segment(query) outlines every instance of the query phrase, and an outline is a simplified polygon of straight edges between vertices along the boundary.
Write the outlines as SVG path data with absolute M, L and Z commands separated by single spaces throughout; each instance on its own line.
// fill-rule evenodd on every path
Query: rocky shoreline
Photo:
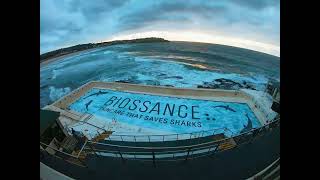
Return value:
M 220 79 L 216 79 L 211 82 L 204 82 L 203 85 L 198 85 L 197 88 L 214 89 L 220 89 L 233 90 L 244 89 L 257 90 L 253 84 L 249 82 L 245 81 L 242 81 L 241 83 L 233 81 L 233 80 L 222 78 L 218 78 Z M 126 79 L 128 80 L 116 80 L 115 82 L 125 83 L 140 84 L 141 84 L 141 82 L 136 80 L 130 79 Z M 148 80 L 146 81 L 145 81 L 147 85 L 153 85 L 158 86 L 160 85 L 159 81 Z M 172 85 L 162 85 L 164 86 L 171 87 L 175 87 Z M 171 78 L 175 78 L 180 79 L 180 77 L 169 77 Z
M 96 43 L 79 44 L 74 46 L 63 48 L 56 50 L 40 54 L 40 63 L 52 59 L 57 58 L 71 54 L 79 52 L 86 50 L 113 45 L 124 44 L 141 43 L 145 43 L 164 42 L 169 42 L 169 41 L 162 38 L 151 37 L 149 38 L 144 38 L 128 40 L 118 40 L 106 42 Z
M 254 86 L 254 85 L 246 81 L 242 81 L 242 83 L 239 83 L 229 79 L 221 78 L 219 79 L 217 79 L 211 82 L 204 82 L 204 84 L 202 85 L 198 85 L 197 88 L 215 89 L 220 89 L 235 90 L 242 89 L 242 88 L 246 89 L 257 90 Z

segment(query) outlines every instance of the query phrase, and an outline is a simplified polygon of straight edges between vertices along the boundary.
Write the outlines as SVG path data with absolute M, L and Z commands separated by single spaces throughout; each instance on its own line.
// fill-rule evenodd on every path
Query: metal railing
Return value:
M 79 159 L 79 157 L 82 152 L 87 154 L 87 156 L 95 155 L 96 156 L 104 156 L 118 158 L 123 162 L 127 160 L 137 160 L 141 161 L 152 162 L 155 167 L 156 162 L 161 162 L 180 161 L 194 159 L 206 156 L 212 156 L 217 153 L 230 149 L 235 148 L 240 145 L 252 142 L 256 138 L 263 135 L 276 127 L 280 126 L 280 118 L 274 120 L 267 124 L 261 127 L 253 129 L 249 131 L 233 136 L 211 141 L 207 141 L 193 144 L 188 144 L 188 140 L 181 140 L 186 142 L 187 145 L 178 145 L 178 143 L 168 146 L 163 143 L 161 146 L 154 146 L 154 143 L 143 143 L 144 146 L 132 145 L 125 145 L 129 143 L 119 142 L 124 144 L 116 144 L 95 142 L 88 140 L 83 146 L 77 156 L 61 151 L 41 142 L 39 143 L 56 151 L 54 155 L 67 160 L 70 162 L 70 159 L 72 159 L 71 163 L 75 161 L 77 165 L 81 164 L 86 166 L 84 161 Z
M 242 144 L 250 143 L 257 137 L 262 135 L 276 127 L 280 125 L 280 120 L 278 119 L 271 122 L 264 126 L 250 130 L 250 131 L 243 133 L 237 135 L 232 137 L 226 137 L 226 138 L 214 141 L 209 141 L 201 143 L 189 145 L 175 146 L 167 146 L 166 147 L 164 143 L 163 146 L 155 147 L 152 143 L 148 143 L 150 146 L 125 145 L 121 145 L 106 143 L 101 143 L 89 141 L 88 142 L 94 149 L 94 150 L 98 155 L 112 157 L 119 157 L 123 160 L 130 160 L 153 161 L 155 164 L 155 161 L 176 161 L 183 160 L 192 159 L 204 156 L 212 155 L 219 152 L 229 149 L 234 148 Z
M 44 149 L 41 149 L 40 147 L 40 154 L 45 155 L 51 155 L 64 160 L 68 161 L 70 163 L 75 164 L 79 166 L 87 167 L 85 161 L 81 160 L 79 157 L 80 155 L 83 151 L 86 146 L 87 142 L 83 145 L 81 149 L 77 155 L 74 155 L 63 151 L 50 146 L 51 145 L 46 144 L 42 142 L 40 142 L 40 145 L 44 146 Z M 48 148 L 54 151 L 54 153 L 49 153 L 46 149 Z
M 228 137 L 232 137 L 237 134 L 236 133 L 225 127 L 223 128 L 211 129 L 209 130 L 192 132 L 184 133 L 166 134 L 164 135 L 142 135 L 116 134 L 112 134 L 104 140 L 108 141 L 108 140 L 112 141 L 133 142 L 161 142 L 172 141 L 183 140 L 200 138 L 208 136 L 211 136 L 219 134 L 223 134 Z M 99 135 L 99 133 L 108 131 L 107 129 L 97 126 L 86 121 L 90 120 L 93 116 L 94 115 L 90 114 L 89 115 L 85 120 L 81 121 L 82 120 L 77 120 L 78 123 L 81 123 L 86 124 L 93 127 L 97 129 L 97 134 L 95 133 L 86 132 L 86 135 L 91 139 L 98 135 Z M 71 127 L 75 127 L 74 125 L 73 126 L 67 127 L 66 128 L 68 132 L 71 130 L 67 129 Z M 81 125 L 83 124 L 78 124 L 75 126 Z
M 272 178 L 276 179 L 276 177 L 280 177 L 280 158 L 279 158 L 276 160 L 267 167 L 258 173 L 251 177 L 246 180 L 259 180 L 274 179 Z
M 223 133 L 224 134 L 229 137 L 234 136 L 232 135 L 236 134 L 227 128 L 216 128 L 218 129 L 214 129 L 203 131 L 199 131 L 187 133 L 177 133 L 173 134 L 157 135 L 113 135 L 109 136 L 106 140 L 128 142 L 158 142 L 173 141 L 190 139 L 194 139 L 209 136 Z
M 157 142 L 174 141 L 179 140 L 192 139 L 204 137 L 223 133 L 226 137 L 231 137 L 236 133 L 225 127 L 224 128 L 220 128 L 207 130 L 199 131 L 184 133 L 179 133 L 160 135 L 140 135 L 118 134 L 113 134 L 104 140 L 119 141 L 125 142 L 123 141 L 132 142 Z M 70 126 L 66 126 L 66 128 L 67 132 L 71 132 L 69 128 L 79 126 L 83 124 L 86 124 L 104 132 L 108 131 L 107 129 L 97 126 L 88 122 L 87 121 L 93 117 L 93 115 L 88 113 L 86 113 L 90 115 L 84 120 L 75 120 L 79 123 L 83 123 Z M 95 137 L 97 135 L 94 133 L 86 132 L 87 135 L 91 138 Z

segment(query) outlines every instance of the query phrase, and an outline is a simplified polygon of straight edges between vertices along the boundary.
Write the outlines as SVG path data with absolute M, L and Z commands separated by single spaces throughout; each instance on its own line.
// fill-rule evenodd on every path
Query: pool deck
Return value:
M 126 92 L 147 94 L 154 95 L 176 97 L 181 97 L 190 99 L 207 100 L 229 102 L 242 103 L 246 103 L 254 113 L 259 121 L 260 121 L 261 125 L 265 125 L 267 120 L 275 113 L 270 109 L 271 105 L 267 98 L 260 94 L 264 92 L 257 93 L 253 93 L 248 90 L 233 90 L 211 89 L 187 88 L 183 88 L 167 87 L 159 86 L 139 85 L 123 83 L 107 82 L 102 82 L 92 81 L 87 83 L 73 91 L 69 94 L 61 98 L 52 104 L 45 107 L 45 109 L 56 111 L 62 113 L 59 119 L 62 125 L 67 126 L 71 126 L 81 121 L 88 121 L 91 117 L 87 114 L 83 114 L 67 109 L 67 107 L 93 88 L 101 89 L 105 89 Z

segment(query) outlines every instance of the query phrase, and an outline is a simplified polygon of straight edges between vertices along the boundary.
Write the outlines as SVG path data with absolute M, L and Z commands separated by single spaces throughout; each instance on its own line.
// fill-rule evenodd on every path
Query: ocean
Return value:
M 202 86 L 218 88 L 227 88 L 235 89 L 251 87 L 249 88 L 259 91 L 263 91 L 268 80 L 280 81 L 280 58 L 275 56 L 250 50 L 223 45 L 189 42 L 166 42 L 164 43 L 148 43 L 117 45 L 109 46 L 78 54 L 60 59 L 40 68 L 40 107 L 50 104 L 64 95 L 84 84 L 92 80 L 109 82 L 122 81 L 138 84 L 196 88 Z

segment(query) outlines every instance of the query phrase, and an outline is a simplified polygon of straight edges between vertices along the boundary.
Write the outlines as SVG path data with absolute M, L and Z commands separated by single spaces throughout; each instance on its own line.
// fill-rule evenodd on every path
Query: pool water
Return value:
M 215 129 L 226 128 L 236 134 L 255 128 L 260 127 L 260 123 L 248 105 L 245 103 L 223 102 L 219 101 L 201 100 L 173 97 L 154 95 L 117 91 L 93 88 L 82 96 L 76 101 L 69 105 L 69 109 L 82 113 L 89 113 L 109 121 L 111 120 L 129 124 L 136 126 L 178 134 L 203 131 Z

